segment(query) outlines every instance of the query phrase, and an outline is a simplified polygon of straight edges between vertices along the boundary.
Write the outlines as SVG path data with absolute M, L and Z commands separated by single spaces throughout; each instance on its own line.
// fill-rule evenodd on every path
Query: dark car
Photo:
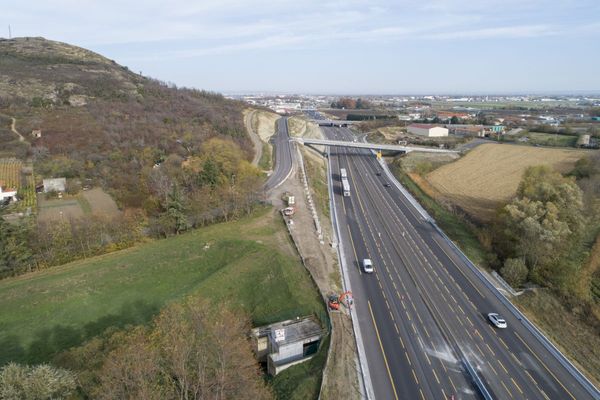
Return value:
M 384 187 L 391 187 L 391 184 L 386 182 L 382 185 L 384 185 Z
M 379 171 L 377 172 L 376 173 L 377 176 L 381 176 L 381 172 Z

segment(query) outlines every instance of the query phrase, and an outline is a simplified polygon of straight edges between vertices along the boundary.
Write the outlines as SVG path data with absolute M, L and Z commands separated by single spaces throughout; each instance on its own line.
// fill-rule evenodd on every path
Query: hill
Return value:
M 41 38 L 0 39 L 0 118 L 0 141 L 4 144 L 0 157 L 33 158 L 36 175 L 46 177 L 62 176 L 94 183 L 108 189 L 122 207 L 143 207 L 150 211 L 152 202 L 146 200 L 153 194 L 146 184 L 151 167 L 171 158 L 180 163 L 182 159 L 202 153 L 201 145 L 209 138 L 218 137 L 230 140 L 238 146 L 244 159 L 251 159 L 252 147 L 243 124 L 241 103 L 224 99 L 221 95 L 195 90 L 178 88 L 134 73 L 113 61 L 85 49 Z M 19 142 L 10 130 L 8 118 L 16 118 L 16 129 L 25 137 L 25 142 Z M 30 133 L 35 129 L 41 130 L 41 137 L 36 139 Z
M 8 253 L 0 248 L 0 278 L 126 247 L 144 236 L 163 237 L 215 222 L 239 217 L 250 212 L 259 198 L 263 178 L 259 170 L 250 164 L 254 150 L 243 121 L 243 104 L 213 93 L 193 89 L 181 88 L 139 75 L 96 53 L 71 45 L 39 38 L 0 39 L 0 161 L 6 163 L 16 159 L 22 163 L 18 197 L 26 200 L 33 211 L 19 231 L 0 222 L 0 233 L 20 245 Z M 71 215 L 61 208 L 53 214 L 60 215 L 59 222 L 36 217 L 34 186 L 40 186 L 44 178 L 66 178 L 66 194 L 59 199 L 49 195 L 53 208 L 82 200 L 81 191 L 100 187 L 115 200 L 123 218 L 97 217 L 83 211 Z M 12 206 L 0 208 L 0 214 L 22 211 L 28 216 L 30 209 Z

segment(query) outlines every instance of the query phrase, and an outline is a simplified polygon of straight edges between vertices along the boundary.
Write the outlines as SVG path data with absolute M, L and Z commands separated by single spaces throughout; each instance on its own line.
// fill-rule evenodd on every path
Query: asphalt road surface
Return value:
M 397 187 L 386 176 L 373 154 L 367 150 L 332 147 L 330 151 L 331 168 L 336 215 L 353 295 L 374 398 L 382 399 L 468 399 L 481 397 L 464 365 L 464 359 L 472 365 L 494 399 L 598 399 L 598 391 L 592 396 L 481 281 L 430 223 L 424 219 Z M 345 140 L 354 136 L 346 128 L 322 128 L 327 138 Z M 486 320 L 489 312 L 497 312 L 509 323 L 506 329 L 495 328 Z M 349 198 L 342 195 L 340 168 L 347 168 L 351 190 Z M 367 274 L 360 270 L 360 261 L 367 257 L 373 261 L 375 273 Z
M 265 190 L 269 190 L 278 186 L 287 179 L 292 169 L 292 144 L 289 140 L 289 135 L 287 121 L 287 117 L 283 117 L 277 120 L 278 130 L 277 134 L 273 138 L 273 144 L 275 151 L 274 164 L 275 166 L 273 172 L 269 177 L 265 185 Z

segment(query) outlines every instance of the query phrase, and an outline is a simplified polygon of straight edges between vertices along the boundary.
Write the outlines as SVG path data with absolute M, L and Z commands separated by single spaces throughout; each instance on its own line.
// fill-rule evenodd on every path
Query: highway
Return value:
M 289 135 L 287 121 L 287 117 L 283 117 L 277 120 L 278 128 L 277 134 L 273 138 L 273 145 L 275 150 L 274 159 L 274 170 L 267 180 L 264 187 L 267 191 L 275 188 L 285 181 L 292 171 L 292 163 L 293 159 L 292 146 Z
M 386 175 L 372 153 L 366 149 L 329 148 L 336 222 L 347 276 L 353 293 L 360 341 L 364 349 L 369 397 L 380 399 L 458 399 L 483 398 L 466 371 L 464 361 L 468 360 L 493 399 L 599 399 L 598 392 L 590 393 L 492 292 L 468 266 L 455 250 L 419 212 Z M 348 129 L 323 127 L 326 138 L 334 140 L 351 140 L 354 136 Z M 495 328 L 488 322 L 486 314 L 497 311 L 509 323 L 506 329 Z M 339 168 L 347 168 L 351 189 L 351 197 L 342 196 Z M 371 258 L 375 267 L 374 274 L 364 274 L 358 264 L 364 258 Z

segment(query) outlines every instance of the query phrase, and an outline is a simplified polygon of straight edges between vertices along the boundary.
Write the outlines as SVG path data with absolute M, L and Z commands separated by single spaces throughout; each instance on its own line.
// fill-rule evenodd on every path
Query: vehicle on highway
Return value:
M 367 258 L 368 259 L 363 259 L 362 264 L 363 271 L 366 273 L 373 273 L 374 271 L 373 265 L 371 260 Z
M 345 177 L 344 179 L 343 177 L 342 182 L 343 196 L 349 197 L 350 195 L 350 186 L 348 181 Z
M 491 323 L 498 328 L 507 328 L 507 324 L 506 322 L 499 314 L 495 313 L 489 313 L 487 316 Z
M 386 187 L 391 187 L 391 184 L 387 182 L 384 182 L 383 186 Z
M 381 176 L 381 172 L 379 171 L 377 171 L 376 174 L 377 176 Z
M 345 168 L 341 168 L 340 171 L 341 180 L 342 179 L 346 179 L 347 177 L 347 172 Z

